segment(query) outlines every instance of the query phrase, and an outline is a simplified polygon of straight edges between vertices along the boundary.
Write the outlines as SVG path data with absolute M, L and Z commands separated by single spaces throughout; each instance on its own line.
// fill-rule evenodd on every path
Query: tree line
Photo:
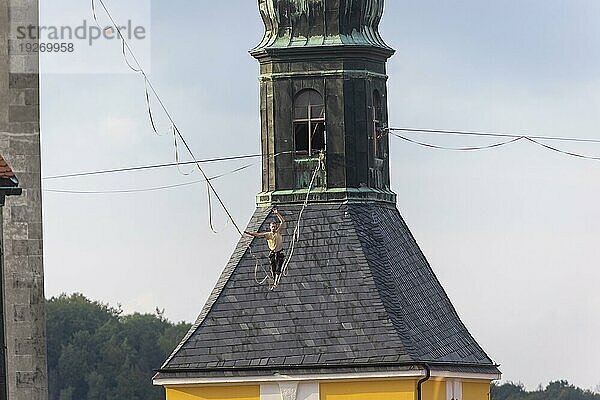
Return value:
M 527 391 L 522 384 L 508 383 L 500 385 L 496 384 L 492 385 L 491 396 L 491 400 L 600 400 L 600 394 L 588 390 L 584 390 L 571 385 L 565 380 L 552 382 L 544 388 L 540 387 L 534 391 Z
M 161 365 L 191 326 L 186 323 L 174 324 L 165 319 L 159 310 L 154 314 L 141 314 L 123 315 L 122 310 L 91 300 L 80 294 L 56 296 L 47 301 L 48 372 L 49 376 L 49 400 L 56 400 L 164 400 L 164 389 L 153 386 L 151 382 L 153 371 Z

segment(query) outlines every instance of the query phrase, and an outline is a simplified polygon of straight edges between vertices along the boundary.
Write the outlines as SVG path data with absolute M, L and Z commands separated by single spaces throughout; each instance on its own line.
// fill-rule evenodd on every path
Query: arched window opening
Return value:
M 372 109 L 373 127 L 373 137 L 374 153 L 375 157 L 380 159 L 385 158 L 385 130 L 383 118 L 382 98 L 378 90 L 373 91 L 373 105 Z
M 320 93 L 315 90 L 307 89 L 298 94 L 294 102 L 294 129 L 295 151 L 298 156 L 312 157 L 320 152 L 325 150 L 326 145 L 325 130 L 325 107 L 323 98 Z

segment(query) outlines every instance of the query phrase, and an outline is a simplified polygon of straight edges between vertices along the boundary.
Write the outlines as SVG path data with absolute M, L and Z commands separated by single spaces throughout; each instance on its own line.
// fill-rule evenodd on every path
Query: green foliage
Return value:
M 526 391 L 522 384 L 506 383 L 501 385 L 493 384 L 491 392 L 491 400 L 600 400 L 600 394 L 596 394 L 590 391 L 584 390 L 577 388 L 565 381 L 551 382 L 544 390 L 541 386 L 536 391 L 530 392 Z
M 152 386 L 151 379 L 154 369 L 159 367 L 190 327 L 187 323 L 173 324 L 166 320 L 158 309 L 156 315 L 144 314 L 122 315 L 122 311 L 104 304 L 89 300 L 81 294 L 72 294 L 52 298 L 47 302 L 48 324 L 48 355 L 50 400 L 154 400 L 164 399 L 163 389 Z

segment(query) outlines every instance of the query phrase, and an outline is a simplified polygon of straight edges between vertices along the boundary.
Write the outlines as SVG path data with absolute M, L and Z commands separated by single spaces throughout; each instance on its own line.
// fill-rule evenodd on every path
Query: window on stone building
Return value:
M 380 159 L 385 158 L 385 135 L 383 119 L 383 114 L 382 99 L 381 95 L 377 89 L 373 93 L 373 105 L 372 109 L 373 129 L 373 141 L 374 153 L 375 157 Z
M 314 156 L 320 152 L 325 150 L 326 143 L 325 132 L 325 107 L 323 97 L 317 90 L 308 89 L 300 92 L 296 97 L 294 103 L 294 130 L 295 150 L 297 155 L 309 157 Z

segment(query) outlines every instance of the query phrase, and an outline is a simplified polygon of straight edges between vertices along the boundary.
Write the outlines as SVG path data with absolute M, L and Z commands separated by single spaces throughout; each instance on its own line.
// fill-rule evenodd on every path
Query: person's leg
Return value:
M 270 253 L 269 256 L 270 263 L 273 276 L 275 279 L 275 277 L 277 273 L 277 258 L 275 253 Z
M 283 252 L 282 251 L 278 253 L 277 254 L 277 275 L 276 284 L 278 284 L 280 279 L 281 279 L 282 269 L 285 260 L 285 256 Z

